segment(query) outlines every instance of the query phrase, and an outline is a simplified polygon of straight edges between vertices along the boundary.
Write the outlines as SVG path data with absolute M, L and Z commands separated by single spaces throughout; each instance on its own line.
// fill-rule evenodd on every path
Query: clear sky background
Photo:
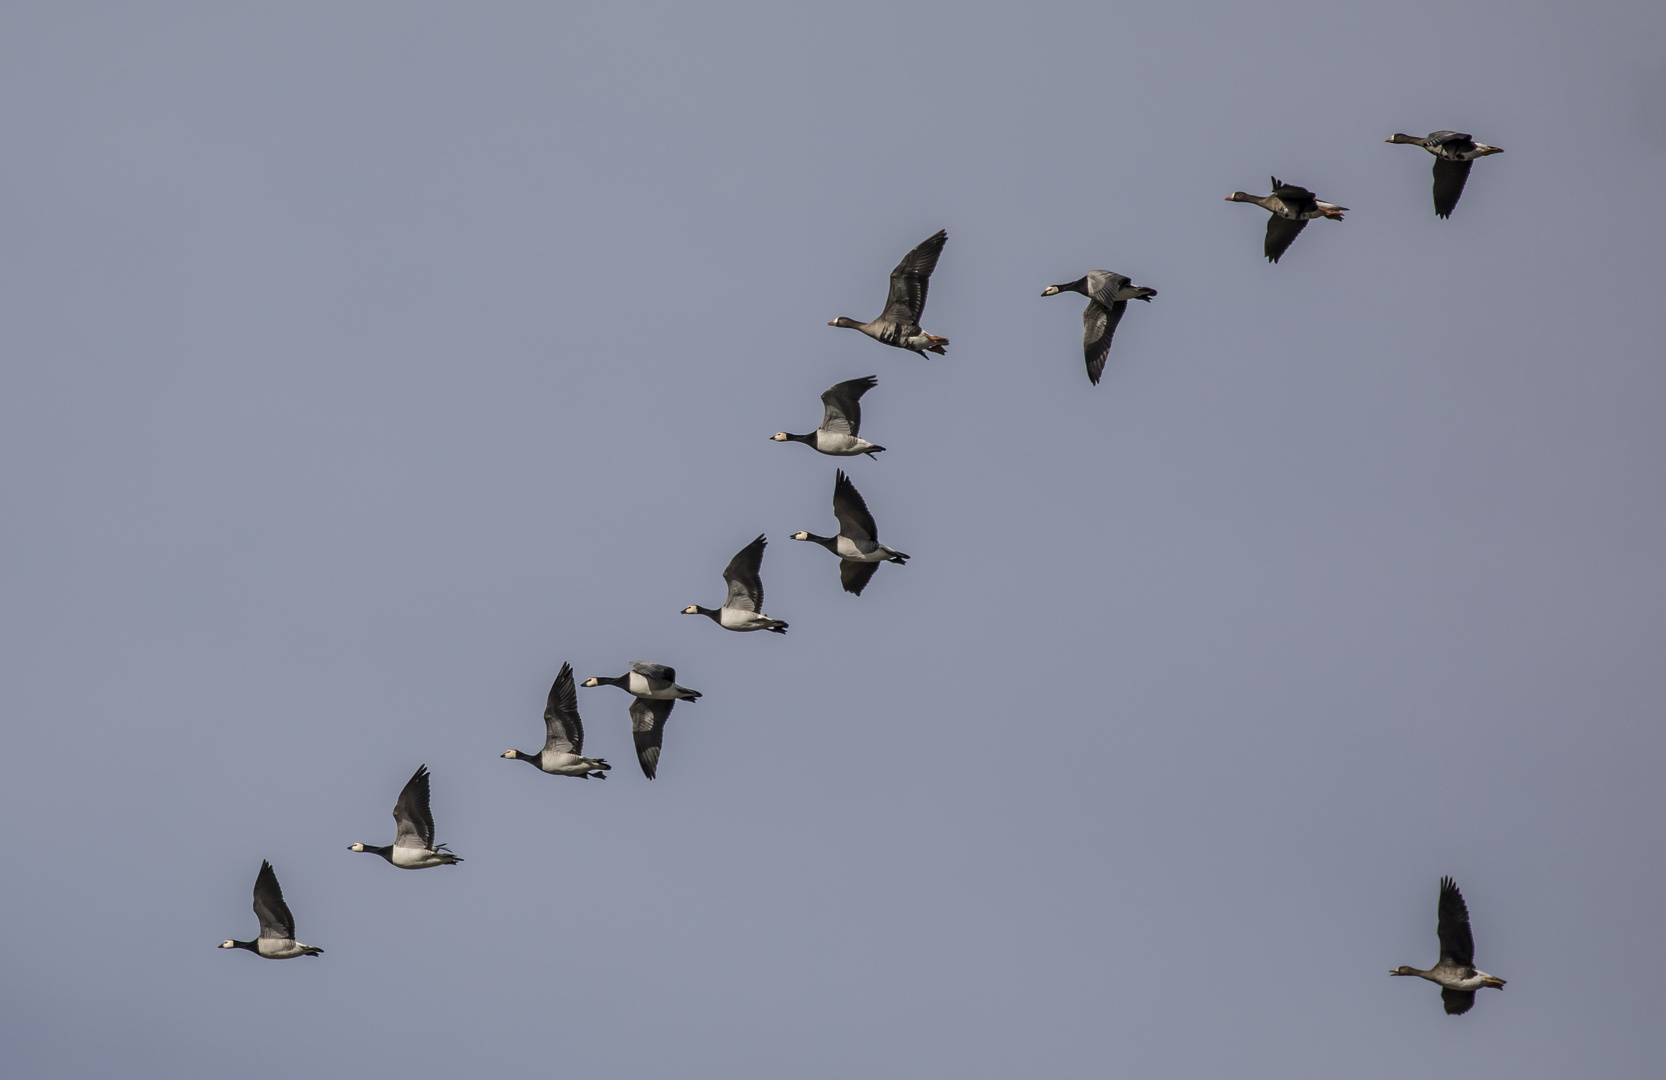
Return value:
M 7 824 L 0 910 L 0 1070 L 13 1077 L 1120 1077 L 1389 1078 L 1432 1060 L 1441 1075 L 1645 1077 L 1666 1074 L 1666 807 L 1666 529 L 1662 289 L 1666 258 L 1666 8 L 1656 3 L 607 5 L 483 4 L 97 5 L 11 2 L 0 9 L 0 358 L 0 814 Z M 547 777 L 497 755 L 539 745 L 543 699 L 559 664 L 614 675 L 637 657 L 671 664 L 705 699 L 675 709 L 655 783 L 637 771 L 620 690 L 580 690 L 591 751 L 616 763 L 606 784 Z M 862 432 L 890 452 L 847 464 L 888 542 L 915 557 L 848 597 L 829 553 L 786 535 L 830 531 L 834 460 L 766 437 L 815 426 L 825 386 L 872 373 Z M 898 257 L 939 227 L 950 234 L 923 323 L 953 345 L 927 361 L 824 323 L 876 314 Z M 1444 1016 L 1436 987 L 1386 972 L 1436 960 L 1435 898 L 1444 873 L 1466 892 L 1482 967 L 1510 981 L 1461 1019 Z M 1098 389 L 1082 371 L 1079 297 L 1038 294 L 1099 267 L 1160 290 L 1125 318 Z M 394 795 L 427 762 L 439 831 L 466 864 L 406 874 L 346 846 L 391 841 Z M 1221 201 L 1273 173 L 1353 209 L 1344 223 L 1315 222 L 1276 267 L 1261 258 L 1264 211 Z M 733 635 L 678 609 L 719 600 L 725 561 L 762 530 L 767 607 L 792 633 Z M 273 860 L 314 960 L 271 964 L 215 944 L 255 933 L 249 893 L 261 859 Z M 1507 150 L 1478 164 L 1450 222 L 1432 214 L 1428 154 L 1383 139 L 1450 126 Z

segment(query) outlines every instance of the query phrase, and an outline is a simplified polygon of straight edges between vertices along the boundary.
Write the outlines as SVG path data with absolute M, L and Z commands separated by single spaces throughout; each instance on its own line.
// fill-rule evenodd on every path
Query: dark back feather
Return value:
M 837 470 L 832 507 L 840 526 L 840 534 L 854 540 L 877 540 L 877 528 L 863 498 L 842 470 Z
M 573 671 L 570 663 L 564 662 L 550 690 L 545 713 L 546 735 L 545 749 L 582 756 L 584 733 L 578 707 Z
M 395 843 L 399 846 L 433 849 L 434 825 L 430 808 L 430 780 L 426 765 L 421 765 L 401 791 L 392 812 L 397 824 L 398 834 Z
M 1454 880 L 1444 876 L 1441 880 L 1438 907 L 1438 933 L 1441 962 L 1450 962 L 1464 968 L 1473 968 L 1474 945 L 1467 906 Z
M 760 575 L 762 559 L 767 540 L 761 533 L 757 538 L 742 549 L 731 559 L 723 574 L 728 590 L 724 606 L 757 613 L 762 611 L 763 599 L 763 589 Z
M 664 726 L 675 704 L 674 700 L 656 700 L 633 698 L 629 708 L 635 745 L 640 765 L 645 776 L 651 781 L 655 778 L 663 737 Z
M 824 406 L 824 418 L 820 429 L 830 432 L 855 436 L 859 433 L 861 419 L 859 398 L 878 383 L 876 375 L 838 383 L 820 395 Z
M 946 242 L 946 230 L 939 230 L 908 253 L 891 272 L 887 303 L 879 320 L 904 325 L 917 325 L 926 303 L 930 276 L 934 270 Z
M 259 938 L 282 940 L 292 940 L 294 936 L 294 919 L 285 901 L 273 867 L 264 859 L 253 890 L 253 908 L 260 925 Z

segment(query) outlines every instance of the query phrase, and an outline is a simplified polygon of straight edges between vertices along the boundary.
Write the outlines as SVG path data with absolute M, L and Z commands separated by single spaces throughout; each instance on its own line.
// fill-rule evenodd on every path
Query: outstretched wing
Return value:
M 820 396 L 824 406 L 824 419 L 821 425 L 821 430 L 839 434 L 858 435 L 860 426 L 860 407 L 859 400 L 863 394 L 877 384 L 877 376 L 870 376 L 842 382 L 831 387 Z
M 1472 1007 L 1474 1003 L 1476 992 L 1443 988 L 1441 993 L 1446 1013 L 1450 1015 L 1461 1015 L 1468 1012 Z
M 584 737 L 582 723 L 578 709 L 573 670 L 570 663 L 564 663 L 551 687 L 544 716 L 546 727 L 546 741 L 544 749 L 577 755 L 581 755 Z
M 1276 178 L 1271 178 L 1272 194 L 1288 202 L 1310 200 L 1315 198 L 1314 193 L 1307 189 L 1296 185 L 1282 183 Z
M 1308 223 L 1306 219 L 1286 219 L 1275 214 L 1269 218 L 1264 245 L 1264 254 L 1269 261 L 1276 263 Z
M 1473 145 L 1473 135 L 1447 130 L 1441 130 L 1429 134 L 1424 141 L 1426 146 L 1434 147 L 1454 146 L 1457 150 L 1470 149 Z M 1470 146 L 1461 145 L 1466 143 Z
M 1438 157 L 1433 164 L 1433 198 L 1436 214 L 1442 218 L 1448 218 L 1454 209 L 1463 191 L 1472 166 L 1473 161 L 1453 161 Z
M 879 563 L 856 562 L 840 560 L 840 577 L 844 590 L 859 596 L 879 567 Z
M 643 773 L 650 781 L 655 778 L 662 741 L 664 726 L 675 702 L 671 700 L 655 700 L 634 698 L 629 708 L 635 745 Z
M 671 682 L 675 681 L 675 668 L 659 664 L 642 661 L 632 661 L 629 666 L 635 672 L 646 677 Z
M 908 253 L 891 272 L 887 302 L 880 319 L 900 324 L 918 324 L 926 301 L 930 278 L 946 241 L 946 231 L 939 230 Z
M 1117 294 L 1131 284 L 1131 279 L 1126 276 L 1106 271 L 1093 271 L 1088 275 L 1090 291 L 1090 298 L 1106 306 L 1117 301 Z
M 397 824 L 398 834 L 395 842 L 396 846 L 432 849 L 434 836 L 434 825 L 430 808 L 430 781 L 426 765 L 421 765 L 402 790 L 392 811 Z
M 1100 380 L 1115 330 L 1127 308 L 1127 301 L 1114 301 L 1107 305 L 1101 303 L 1096 299 L 1091 299 L 1083 312 L 1084 334 L 1084 354 L 1089 381 L 1096 386 Z
M 840 534 L 854 540 L 877 540 L 877 528 L 863 498 L 842 470 L 837 470 L 835 490 L 833 498 L 833 509 L 840 526 Z
M 290 940 L 294 939 L 294 922 L 293 917 L 283 897 L 282 891 L 271 864 L 264 859 L 253 890 L 253 908 L 260 925 L 259 937 L 267 939 Z
M 736 554 L 731 560 L 723 573 L 728 589 L 725 607 L 757 613 L 762 612 L 763 592 L 760 574 L 761 562 L 767 541 L 761 533 L 757 538 Z
M 1473 967 L 1474 947 L 1467 906 L 1454 880 L 1444 876 L 1441 880 L 1438 908 L 1438 933 L 1441 962 L 1448 961 L 1467 968 Z

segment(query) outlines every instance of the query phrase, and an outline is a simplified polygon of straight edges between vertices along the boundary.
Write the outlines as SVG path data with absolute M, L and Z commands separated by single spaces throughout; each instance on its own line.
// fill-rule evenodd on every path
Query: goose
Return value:
M 563 663 L 550 690 L 544 717 L 546 728 L 546 742 L 540 752 L 528 752 L 511 749 L 501 754 L 503 758 L 526 761 L 548 774 L 584 778 L 606 779 L 610 764 L 604 759 L 582 757 L 584 734 L 578 709 L 571 663 Z
M 462 859 L 450 853 L 446 845 L 433 842 L 435 829 L 430 807 L 429 773 L 423 764 L 412 776 L 399 795 L 392 813 L 397 823 L 397 835 L 393 845 L 384 847 L 355 843 L 349 846 L 350 851 L 379 855 L 397 868 L 414 870 L 461 863 Z
M 1131 278 L 1105 270 L 1092 270 L 1082 278 L 1066 284 L 1050 286 L 1041 294 L 1044 298 L 1064 292 L 1076 292 L 1088 297 L 1088 303 L 1083 312 L 1084 336 L 1084 354 L 1090 383 L 1095 385 L 1099 383 L 1114 333 L 1123 316 L 1129 300 L 1137 299 L 1148 302 L 1158 293 L 1153 289 L 1132 285 Z
M 767 539 L 761 534 L 732 558 L 722 574 L 729 590 L 721 609 L 708 609 L 695 604 L 682 609 L 682 613 L 705 615 L 725 629 L 740 632 L 764 630 L 779 634 L 787 633 L 788 624 L 762 613 L 763 591 L 760 575 L 761 562 Z
M 811 433 L 800 435 L 778 432 L 771 436 L 772 441 L 794 441 L 809 445 L 821 453 L 833 456 L 853 456 L 866 453 L 870 458 L 886 449 L 858 437 L 860 425 L 860 398 L 877 384 L 876 375 L 838 383 L 820 395 L 824 406 L 824 418 L 820 427 Z
M 1395 976 L 1418 976 L 1441 985 L 1445 1013 L 1461 1016 L 1472 1008 L 1477 990 L 1484 987 L 1503 988 L 1506 981 L 1474 968 L 1473 959 L 1474 947 L 1467 906 L 1453 878 L 1443 877 L 1440 883 L 1437 932 L 1440 946 L 1440 957 L 1434 968 L 1425 971 L 1404 965 L 1389 972 Z
M 1313 193 L 1302 187 L 1283 184 L 1276 177 L 1271 178 L 1272 194 L 1266 197 L 1256 197 L 1239 190 L 1226 197 L 1226 201 L 1254 203 L 1271 212 L 1264 243 L 1264 254 L 1269 261 L 1276 263 L 1309 220 L 1322 217 L 1340 221 L 1349 208 L 1317 200 Z
M 254 941 L 225 940 L 218 947 L 223 949 L 236 948 L 248 950 L 264 958 L 278 960 L 323 954 L 321 948 L 300 943 L 294 939 L 294 922 L 271 863 L 263 860 L 253 891 L 253 910 L 260 923 L 260 934 Z
M 804 531 L 791 534 L 791 539 L 817 543 L 839 556 L 841 581 L 845 591 L 859 596 L 882 562 L 906 563 L 910 556 L 877 543 L 877 529 L 873 518 L 862 497 L 843 471 L 836 471 L 833 507 L 839 526 L 839 534 L 834 537 L 825 537 Z
M 1433 198 L 1436 215 L 1441 218 L 1449 218 L 1463 192 L 1473 161 L 1478 158 L 1502 152 L 1502 148 L 1475 142 L 1471 135 L 1442 129 L 1422 138 L 1398 132 L 1384 142 L 1392 144 L 1408 144 L 1420 146 L 1436 157 L 1433 167 Z
M 856 329 L 885 344 L 923 354 L 929 351 L 943 356 L 949 339 L 925 333 L 918 324 L 926 302 L 929 281 L 946 241 L 946 231 L 939 230 L 908 253 L 891 272 L 886 307 L 875 320 L 865 323 L 842 316 L 828 323 L 829 326 Z
M 696 700 L 702 696 L 699 692 L 675 684 L 675 670 L 668 666 L 641 661 L 631 661 L 631 672 L 618 677 L 590 677 L 582 685 L 586 687 L 613 685 L 624 689 L 635 697 L 629 709 L 635 745 L 643 773 L 650 781 L 655 778 L 662 742 L 664 726 L 677 699 Z

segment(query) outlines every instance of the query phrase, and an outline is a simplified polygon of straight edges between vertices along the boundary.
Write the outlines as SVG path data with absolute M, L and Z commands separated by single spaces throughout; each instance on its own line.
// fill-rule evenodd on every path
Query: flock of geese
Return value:
M 855 329 L 884 344 L 920 354 L 946 355 L 949 339 L 925 332 L 920 326 L 932 274 L 947 242 L 941 229 L 911 250 L 891 272 L 886 307 L 867 323 L 841 316 L 827 325 Z M 1471 1010 L 1477 989 L 1504 987 L 1505 981 L 1476 968 L 1468 908 L 1453 878 L 1441 878 L 1437 909 L 1438 962 L 1428 971 L 1402 965 L 1389 974 L 1420 977 L 1440 985 L 1446 1013 L 1458 1016 Z M 859 597 L 882 563 L 906 564 L 909 555 L 879 543 L 875 518 L 843 469 L 835 473 L 832 509 L 839 528 L 833 537 L 798 531 L 790 539 L 817 543 L 838 557 L 842 589 Z M 588 677 L 583 687 L 616 686 L 632 697 L 628 709 L 640 768 L 649 781 L 656 776 L 666 723 L 677 701 L 698 701 L 702 693 L 678 684 L 673 667 L 636 660 L 623 675 Z M 563 662 L 545 703 L 545 742 L 541 751 L 506 750 L 501 757 L 526 761 L 548 775 L 605 780 L 611 767 L 605 759 L 586 757 L 572 665 Z M 460 864 L 463 860 L 437 841 L 430 805 L 430 775 L 421 765 L 400 792 L 393 809 L 397 830 L 391 846 L 352 843 L 348 850 L 379 856 L 394 867 L 411 871 Z M 1148 301 L 1158 293 L 1114 272 L 1093 270 L 1075 281 L 1045 288 L 1042 297 L 1071 291 L 1085 296 L 1083 348 L 1089 382 L 1099 383 L 1114 333 L 1130 300 Z M 762 560 L 767 541 L 761 534 L 734 555 L 722 574 L 728 590 L 720 608 L 689 605 L 681 613 L 705 616 L 727 631 L 787 633 L 788 624 L 763 612 Z M 860 437 L 861 398 L 878 384 L 875 375 L 837 383 L 821 395 L 824 411 L 821 426 L 806 434 L 775 433 L 773 441 L 803 443 L 830 457 L 875 456 L 886 449 Z M 1347 207 L 1320 200 L 1310 190 L 1272 178 L 1269 196 L 1236 191 L 1226 201 L 1255 203 L 1270 212 L 1264 243 L 1265 258 L 1276 264 L 1311 219 L 1342 220 Z M 253 889 L 253 908 L 261 929 L 253 941 L 227 939 L 219 947 L 244 949 L 269 960 L 321 955 L 323 949 L 296 941 L 293 919 L 271 863 L 263 861 Z M 1421 138 L 1397 133 L 1385 142 L 1420 146 L 1434 156 L 1433 197 L 1436 215 L 1447 219 L 1456 207 L 1475 159 L 1502 152 L 1463 133 L 1441 130 Z

